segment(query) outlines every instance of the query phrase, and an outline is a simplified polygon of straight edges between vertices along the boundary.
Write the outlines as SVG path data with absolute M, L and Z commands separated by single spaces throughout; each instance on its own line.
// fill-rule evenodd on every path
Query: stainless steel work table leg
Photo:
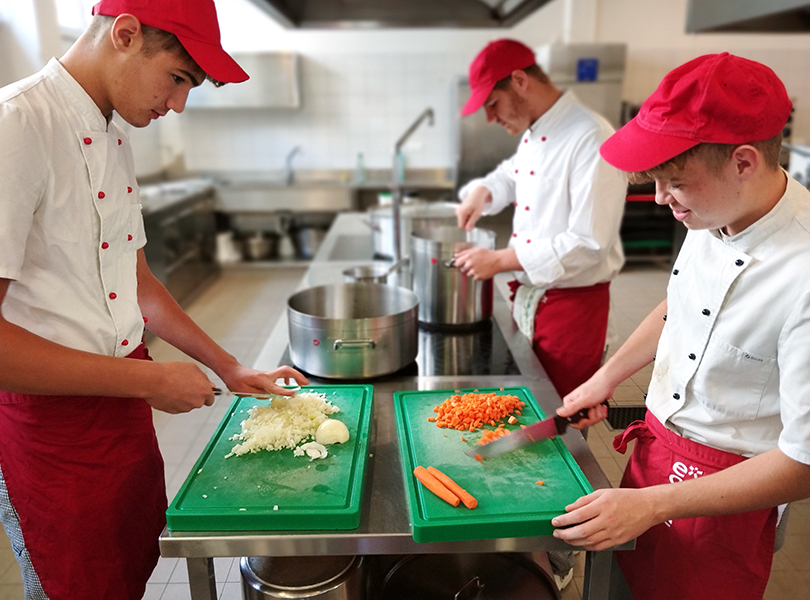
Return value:
M 191 600 L 217 600 L 216 580 L 215 575 L 213 558 L 209 557 L 186 557 Z

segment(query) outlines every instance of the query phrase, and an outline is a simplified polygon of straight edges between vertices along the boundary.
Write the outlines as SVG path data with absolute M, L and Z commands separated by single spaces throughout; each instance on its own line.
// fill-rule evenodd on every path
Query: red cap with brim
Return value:
M 530 48 L 518 41 L 509 39 L 501 39 L 489 43 L 474 59 L 469 69 L 469 81 L 472 93 L 462 109 L 461 114 L 466 116 L 475 112 L 482 106 L 498 81 L 510 75 L 513 71 L 523 69 L 536 63 L 534 53 Z
M 664 163 L 699 143 L 742 144 L 762 141 L 775 137 L 782 131 L 790 115 L 792 104 L 783 84 L 772 70 L 765 65 L 726 53 L 698 57 L 671 71 L 662 81 L 656 90 L 641 106 L 638 115 L 601 145 L 600 154 L 608 163 L 627 173 L 646 171 Z
M 92 8 L 92 14 L 116 17 L 122 14 L 131 14 L 138 18 L 142 24 L 174 34 L 192 58 L 209 77 L 223 83 L 236 83 L 245 81 L 249 78 L 246 72 L 222 49 L 216 10 L 213 0 L 101 0 Z

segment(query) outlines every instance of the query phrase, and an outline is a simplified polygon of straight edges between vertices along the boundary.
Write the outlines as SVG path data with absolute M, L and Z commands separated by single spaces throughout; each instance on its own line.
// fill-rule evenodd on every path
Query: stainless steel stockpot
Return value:
M 457 221 L 455 214 L 456 203 L 439 201 L 429 202 L 417 200 L 401 204 L 401 256 L 408 256 L 409 250 L 409 239 L 411 232 L 435 226 L 454 225 Z M 372 207 L 368 212 L 372 234 L 372 245 L 375 256 L 387 258 L 395 258 L 395 253 L 393 208 L 389 205 Z
M 414 361 L 418 350 L 418 298 L 412 291 L 404 288 L 374 283 L 348 283 L 311 287 L 295 294 L 288 299 L 288 316 L 290 351 L 293 363 L 305 372 L 320 377 L 342 379 L 359 379 L 375 377 L 395 372 Z
M 466 248 L 475 247 L 495 249 L 495 232 L 478 228 L 468 231 L 453 226 L 440 226 L 414 231 L 410 237 L 411 249 L 410 256 L 413 268 L 413 290 L 419 298 L 419 322 L 439 326 L 465 326 L 483 322 L 491 317 L 493 298 L 493 279 L 479 281 L 463 273 L 455 266 L 454 254 Z
M 314 556 L 312 557 L 243 557 L 240 562 L 243 597 L 247 600 L 270 600 L 281 599 L 312 600 L 363 600 L 365 596 L 366 572 L 363 556 Z

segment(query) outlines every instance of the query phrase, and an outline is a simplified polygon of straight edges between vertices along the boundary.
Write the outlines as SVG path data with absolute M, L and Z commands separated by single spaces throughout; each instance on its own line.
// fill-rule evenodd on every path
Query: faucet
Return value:
M 394 148 L 391 192 L 392 190 L 392 202 L 394 233 L 394 243 L 395 249 L 394 260 L 396 265 L 401 265 L 403 262 L 401 254 L 401 204 L 402 192 L 399 174 L 399 159 L 402 146 L 418 128 L 426 118 L 431 127 L 434 123 L 434 110 L 428 106 L 397 141 Z
M 287 155 L 285 159 L 285 181 L 286 185 L 292 185 L 294 181 L 294 176 L 292 166 L 292 161 L 295 155 L 301 151 L 301 146 L 295 146 Z

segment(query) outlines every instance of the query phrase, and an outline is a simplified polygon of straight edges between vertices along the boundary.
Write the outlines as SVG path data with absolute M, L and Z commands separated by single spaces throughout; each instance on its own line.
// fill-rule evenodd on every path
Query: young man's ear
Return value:
M 731 160 L 734 164 L 735 172 L 738 176 L 746 180 L 751 178 L 758 169 L 762 161 L 762 157 L 759 151 L 751 145 L 742 145 L 737 147 L 732 151 Z
M 114 48 L 120 52 L 129 54 L 139 52 L 143 44 L 143 34 L 140 21 L 134 15 L 128 14 L 122 14 L 117 17 L 113 23 L 110 31 L 110 35 Z
M 529 76 L 522 69 L 518 69 L 511 73 L 511 81 L 514 88 L 517 91 L 525 93 L 528 88 L 529 81 L 528 80 Z

